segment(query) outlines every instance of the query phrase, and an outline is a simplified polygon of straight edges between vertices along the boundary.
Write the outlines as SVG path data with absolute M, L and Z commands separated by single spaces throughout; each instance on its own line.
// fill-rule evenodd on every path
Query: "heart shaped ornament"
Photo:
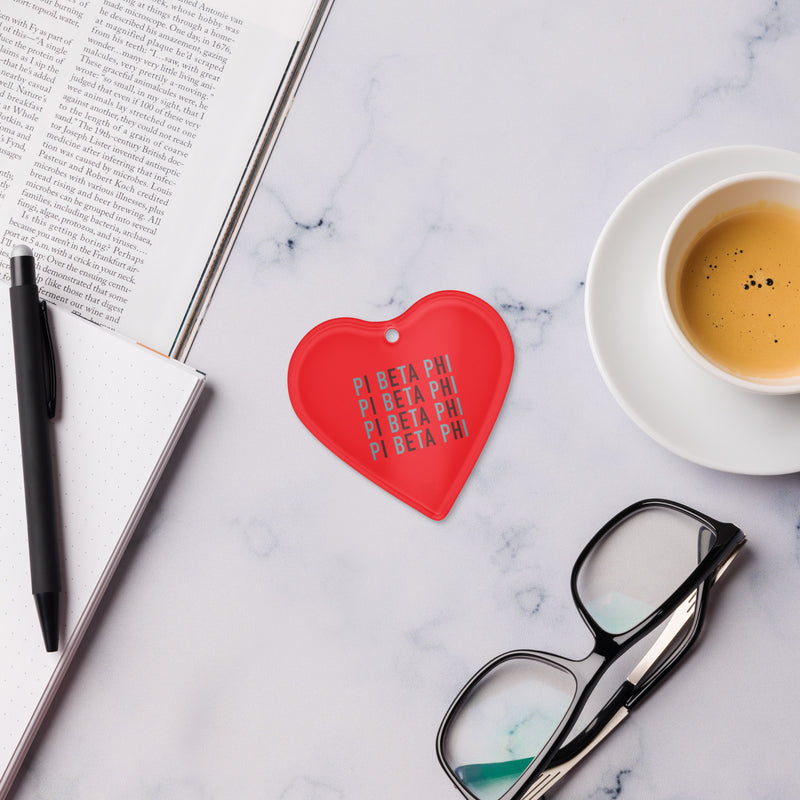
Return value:
M 499 314 L 480 298 L 458 291 L 443 291 L 427 295 L 393 320 L 372 322 L 351 318 L 334 318 L 315 327 L 297 344 L 288 369 L 288 391 L 295 413 L 316 438 L 349 465 L 388 492 L 437 521 L 447 515 L 483 449 L 503 403 L 512 374 L 514 354 L 510 333 Z

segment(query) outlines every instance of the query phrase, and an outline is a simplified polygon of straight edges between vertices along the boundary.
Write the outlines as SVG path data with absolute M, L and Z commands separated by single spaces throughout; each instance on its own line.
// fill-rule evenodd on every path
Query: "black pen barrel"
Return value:
M 32 589 L 35 595 L 61 592 L 61 576 L 53 466 L 51 447 L 51 433 L 47 410 L 47 395 L 44 360 L 45 346 L 42 329 L 42 319 L 37 287 L 32 280 L 10 287 L 10 304 L 17 383 L 23 474 L 29 542 Z M 29 273 L 33 276 L 33 259 L 24 256 L 12 259 L 12 284 Z M 30 260 L 30 265 L 18 263 Z M 18 273 L 15 277 L 15 265 Z

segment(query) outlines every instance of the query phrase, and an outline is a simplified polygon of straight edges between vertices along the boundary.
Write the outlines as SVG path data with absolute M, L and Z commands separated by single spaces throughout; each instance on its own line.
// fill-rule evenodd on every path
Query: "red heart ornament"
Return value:
M 439 520 L 447 515 L 485 445 L 505 397 L 513 369 L 514 353 L 511 337 L 501 317 L 491 306 L 473 295 L 456 291 L 442 291 L 426 296 L 393 320 L 372 322 L 351 318 L 334 318 L 315 327 L 297 345 L 288 368 L 288 386 L 291 403 L 302 423 L 330 450 L 376 484 L 429 517 Z

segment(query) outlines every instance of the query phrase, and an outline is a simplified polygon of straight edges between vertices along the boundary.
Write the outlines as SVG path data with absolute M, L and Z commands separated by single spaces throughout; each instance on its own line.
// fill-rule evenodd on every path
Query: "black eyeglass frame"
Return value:
M 474 796 L 463 785 L 448 763 L 444 751 L 445 741 L 450 723 L 469 698 L 476 686 L 494 669 L 509 660 L 525 658 L 555 666 L 571 675 L 576 685 L 572 701 L 562 720 L 544 747 L 509 788 L 496 800 L 522 800 L 533 788 L 541 773 L 554 765 L 565 763 L 586 750 L 621 709 L 629 711 L 648 695 L 678 664 L 697 640 L 705 620 L 708 595 L 720 569 L 726 566 L 746 540 L 745 534 L 735 525 L 718 521 L 678 502 L 652 498 L 639 501 L 620 511 L 595 534 L 580 553 L 572 569 L 570 584 L 573 600 L 582 618 L 594 636 L 594 649 L 585 659 L 578 661 L 547 652 L 523 649 L 506 652 L 494 658 L 477 671 L 454 699 L 439 728 L 436 744 L 437 756 L 442 767 L 465 798 L 474 800 Z M 666 508 L 686 514 L 714 533 L 714 542 L 693 571 L 665 601 L 639 624 L 622 633 L 612 634 L 602 628 L 593 618 L 579 596 L 577 584 L 581 568 L 596 545 L 625 519 L 650 508 Z M 648 671 L 635 685 L 626 680 L 585 728 L 564 744 L 598 682 L 617 659 L 668 619 L 696 591 L 696 600 L 689 630 L 681 639 L 677 647 Z

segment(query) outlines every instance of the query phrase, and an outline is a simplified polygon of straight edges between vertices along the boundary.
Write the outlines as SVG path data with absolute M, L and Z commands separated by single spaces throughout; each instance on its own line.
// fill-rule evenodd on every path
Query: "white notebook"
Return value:
M 53 425 L 57 496 L 60 508 L 63 553 L 64 619 L 58 653 L 46 653 L 31 591 L 11 329 L 7 285 L 0 283 L 0 568 L 0 771 L 0 798 L 5 797 L 95 611 L 172 450 L 205 382 L 203 374 L 54 306 L 48 308 L 58 367 L 58 407 Z

